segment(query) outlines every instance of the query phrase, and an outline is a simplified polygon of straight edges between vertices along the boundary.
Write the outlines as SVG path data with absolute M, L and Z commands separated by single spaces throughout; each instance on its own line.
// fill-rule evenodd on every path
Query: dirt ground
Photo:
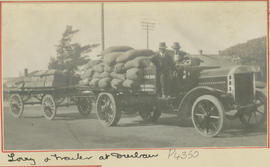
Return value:
M 14 118 L 9 112 L 9 108 L 5 105 L 3 110 L 4 112 L 4 150 L 35 150 L 70 149 L 95 149 L 118 148 L 148 148 L 189 147 L 216 147 L 267 146 L 267 130 L 266 125 L 253 131 L 245 130 L 238 119 L 233 121 L 229 120 L 225 120 L 225 126 L 220 136 L 213 138 L 206 138 L 197 133 L 193 127 L 188 127 L 180 126 L 176 115 L 170 114 L 162 114 L 161 118 L 155 123 L 144 123 L 138 115 L 123 115 L 117 127 L 105 127 L 101 125 L 97 119 L 94 110 L 89 116 L 85 117 L 81 116 L 75 107 L 60 108 L 56 119 L 51 121 L 45 119 L 42 115 L 40 106 L 33 106 L 25 107 L 25 111 L 22 118 L 18 119 Z

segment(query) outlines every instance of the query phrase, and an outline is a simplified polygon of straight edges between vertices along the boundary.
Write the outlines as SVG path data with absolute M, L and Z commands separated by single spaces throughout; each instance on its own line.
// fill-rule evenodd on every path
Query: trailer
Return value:
M 9 97 L 10 110 L 12 115 L 17 118 L 21 117 L 23 113 L 25 105 L 40 105 L 43 112 L 44 117 L 49 120 L 55 119 L 57 108 L 61 107 L 65 107 L 73 105 L 76 105 L 80 114 L 84 115 L 88 115 L 91 111 L 92 107 L 91 103 L 93 94 L 88 92 L 89 91 L 84 92 L 85 88 L 81 87 L 71 86 L 72 87 L 67 87 L 55 88 L 51 87 L 37 88 L 32 88 L 12 89 L 8 91 Z
M 91 105 L 89 105 L 91 101 L 91 95 L 84 91 L 87 87 L 78 86 L 75 78 L 56 70 L 47 70 L 43 71 L 35 71 L 22 77 L 17 78 L 5 84 L 8 88 L 4 89 L 4 93 L 8 96 L 10 108 L 10 112 L 14 117 L 19 118 L 22 116 L 24 110 L 24 106 L 29 105 L 40 105 L 43 112 L 44 118 L 51 120 L 55 118 L 57 109 L 59 107 L 61 107 L 73 105 L 77 105 L 78 111 L 83 115 L 88 115 L 91 111 Z

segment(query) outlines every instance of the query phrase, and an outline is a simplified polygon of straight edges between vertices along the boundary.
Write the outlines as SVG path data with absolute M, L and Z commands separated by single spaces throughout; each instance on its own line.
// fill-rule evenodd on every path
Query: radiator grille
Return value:
M 253 99 L 253 88 L 254 90 L 253 83 L 253 74 L 251 73 L 246 73 L 244 74 L 235 74 L 235 100 L 236 104 L 241 105 L 245 105 L 251 103 Z

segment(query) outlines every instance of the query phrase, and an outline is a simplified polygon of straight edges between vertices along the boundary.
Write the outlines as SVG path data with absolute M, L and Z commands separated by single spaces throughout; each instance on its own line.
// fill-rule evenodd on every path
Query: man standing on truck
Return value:
M 170 91 L 171 86 L 172 74 L 175 69 L 175 66 L 172 57 L 168 54 L 167 49 L 166 43 L 165 42 L 161 42 L 159 45 L 159 52 L 155 55 L 153 56 L 152 61 L 153 63 L 156 67 L 156 84 L 157 94 L 162 98 L 166 98 L 164 99 L 170 98 L 171 89 Z
M 173 71 L 172 80 L 172 89 L 175 90 L 171 93 L 178 93 L 183 85 L 181 84 L 183 79 L 183 71 L 182 67 L 184 62 L 184 59 L 187 53 L 180 50 L 181 47 L 179 43 L 178 42 L 174 42 L 172 46 L 174 53 L 173 57 L 175 66 L 175 71 Z
M 177 65 L 181 64 L 184 59 L 185 55 L 186 57 L 186 52 L 180 51 L 181 46 L 180 45 L 178 42 L 174 42 L 172 46 L 173 52 L 174 50 L 174 54 L 173 58 L 176 65 Z

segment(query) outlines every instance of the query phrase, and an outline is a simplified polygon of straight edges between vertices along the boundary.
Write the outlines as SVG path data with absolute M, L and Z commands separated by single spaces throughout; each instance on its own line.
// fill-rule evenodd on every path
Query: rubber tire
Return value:
M 214 137 L 218 135 L 222 130 L 224 122 L 224 110 L 225 112 L 223 105 L 218 98 L 212 95 L 203 95 L 199 97 L 195 100 L 195 101 L 192 106 L 192 112 L 191 116 L 193 125 L 197 132 L 203 136 L 208 137 Z M 215 131 L 217 132 L 211 135 L 208 135 L 200 131 L 197 127 L 195 123 L 194 116 L 194 110 L 196 105 L 201 101 L 203 100 L 207 100 L 213 103 L 217 109 L 219 114 L 221 118 L 221 121 L 217 131 Z
M 117 103 L 114 97 L 111 93 L 105 93 L 103 92 L 99 94 L 96 102 L 96 112 L 98 120 L 105 126 L 109 127 L 110 126 L 116 126 L 119 121 L 121 117 L 121 111 L 119 110 L 118 109 Z M 98 104 L 100 100 L 102 97 L 103 96 L 108 96 L 111 101 L 113 106 L 114 116 L 113 121 L 112 121 L 109 123 L 107 123 L 101 119 L 98 113 L 99 113 L 98 108 Z
M 247 123 L 243 116 L 243 114 L 241 114 L 240 113 L 239 118 L 241 122 L 245 127 L 249 129 L 253 129 L 258 127 L 260 126 L 267 121 L 267 98 L 262 92 L 258 91 L 256 91 L 256 95 L 260 97 L 264 100 L 264 115 L 263 115 L 264 117 L 259 121 L 258 122 L 258 123 L 253 125 L 248 123 L 248 121 Z

